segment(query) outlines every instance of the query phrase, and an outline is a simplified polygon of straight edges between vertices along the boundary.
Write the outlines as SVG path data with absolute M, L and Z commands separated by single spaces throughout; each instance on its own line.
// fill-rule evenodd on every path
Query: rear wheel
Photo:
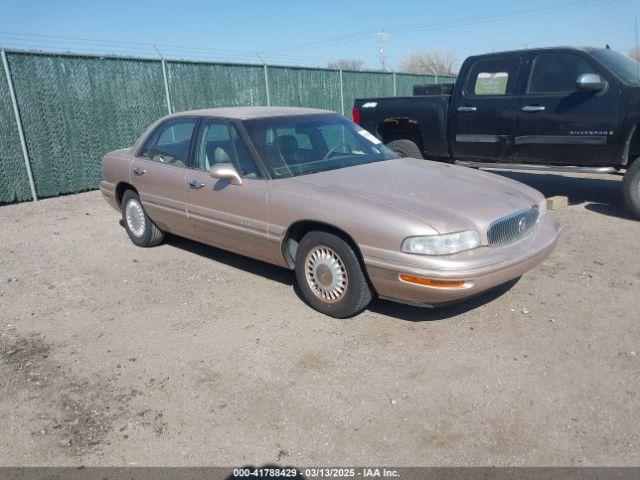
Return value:
M 338 236 L 325 232 L 313 231 L 306 234 L 301 240 L 296 254 L 295 267 L 296 278 L 301 294 L 310 306 L 320 312 L 335 318 L 347 318 L 361 312 L 371 302 L 372 294 L 359 261 L 352 247 L 345 241 Z
M 139 196 L 133 190 L 127 190 L 124 194 L 121 202 L 123 217 L 125 228 L 132 242 L 137 245 L 143 247 L 148 247 L 155 246 L 161 243 L 164 237 L 164 233 L 159 229 L 147 215 L 142 206 Z
M 394 140 L 386 144 L 389 148 L 402 157 L 407 158 L 416 158 L 420 159 L 424 158 L 417 144 L 411 140 L 405 139 L 400 139 Z
M 635 216 L 640 218 L 640 158 L 637 158 L 627 170 L 623 178 L 622 185 L 623 196 L 627 207 Z

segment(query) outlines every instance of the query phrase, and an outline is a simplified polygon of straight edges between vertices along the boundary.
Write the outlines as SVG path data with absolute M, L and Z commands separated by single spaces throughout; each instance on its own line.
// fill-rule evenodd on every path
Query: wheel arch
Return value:
M 138 194 L 138 192 L 136 188 L 132 185 L 126 182 L 121 182 L 117 184 L 115 192 L 116 199 L 118 206 L 122 207 L 122 199 L 124 194 L 127 190 L 131 190 Z
M 366 276 L 367 276 L 364 258 L 360 249 L 354 239 L 345 231 L 338 227 L 322 221 L 307 219 L 296 221 L 289 226 L 283 238 L 281 247 L 283 255 L 290 269 L 294 269 L 295 265 L 295 258 L 298 246 L 302 238 L 310 231 L 321 231 L 333 234 L 337 236 L 349 244 L 354 251 Z
M 624 165 L 628 167 L 638 158 L 640 157 L 640 123 L 634 125 L 631 129 L 627 140 L 625 144 L 625 148 L 622 160 Z
M 394 117 L 392 118 L 388 118 L 378 125 L 377 130 L 378 135 L 385 144 L 393 140 L 404 139 L 410 140 L 417 144 L 421 151 L 424 152 L 424 142 L 420 126 L 420 122 L 416 119 L 411 117 Z

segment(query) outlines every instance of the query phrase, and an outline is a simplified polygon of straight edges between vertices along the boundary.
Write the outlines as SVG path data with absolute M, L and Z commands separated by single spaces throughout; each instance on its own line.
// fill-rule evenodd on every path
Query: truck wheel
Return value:
M 394 140 L 386 144 L 389 148 L 399 155 L 404 158 L 413 158 L 422 159 L 424 158 L 417 144 L 410 140 L 406 139 L 400 139 Z
M 311 231 L 303 237 L 296 252 L 295 271 L 298 287 L 306 302 L 314 309 L 326 315 L 336 318 L 345 318 L 353 316 L 362 311 L 371 301 L 372 295 L 361 265 L 353 249 L 347 242 L 335 235 L 320 231 Z
M 640 158 L 637 158 L 627 170 L 623 178 L 622 187 L 623 194 L 626 206 L 634 215 L 640 218 Z
M 127 190 L 124 194 L 121 202 L 123 217 L 125 228 L 132 242 L 138 246 L 143 247 L 150 247 L 155 246 L 161 243 L 164 237 L 164 233 L 159 229 L 147 215 L 143 208 L 138 195 L 133 190 Z

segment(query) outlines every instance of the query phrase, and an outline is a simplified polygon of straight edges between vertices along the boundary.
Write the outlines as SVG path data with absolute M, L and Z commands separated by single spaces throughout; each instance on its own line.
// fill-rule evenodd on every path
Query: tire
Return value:
M 350 245 L 338 236 L 322 231 L 311 231 L 303 237 L 297 249 L 295 263 L 295 271 L 298 287 L 307 304 L 316 310 L 326 315 L 336 318 L 348 318 L 360 313 L 372 301 L 372 293 L 358 258 Z M 336 271 L 343 274 L 336 275 Z
M 386 144 L 389 148 L 399 155 L 404 158 L 415 158 L 422 159 L 424 158 L 417 144 L 411 140 L 405 139 L 400 139 L 394 140 Z
M 156 226 L 143 209 L 139 196 L 133 190 L 127 190 L 124 194 L 121 202 L 124 226 L 131 241 L 138 246 L 143 247 L 150 247 L 158 245 L 163 241 L 164 233 Z
M 636 217 L 640 218 L 640 158 L 637 158 L 627 170 L 623 178 L 622 186 L 623 195 L 626 206 Z

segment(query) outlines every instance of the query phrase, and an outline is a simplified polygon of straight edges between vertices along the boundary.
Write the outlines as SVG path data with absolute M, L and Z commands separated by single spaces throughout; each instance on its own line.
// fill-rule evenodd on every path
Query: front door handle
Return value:
M 206 185 L 196 180 L 191 180 L 189 183 L 189 187 L 192 189 L 199 189 L 204 187 Z
M 457 107 L 457 111 L 460 112 L 476 112 L 477 110 L 477 108 L 473 106 L 459 106 L 461 107 Z
M 524 112 L 528 112 L 530 113 L 532 112 L 536 112 L 545 111 L 545 106 L 537 105 L 527 105 L 529 106 L 524 106 L 520 109 Z
M 132 172 L 134 175 L 139 176 L 143 175 L 143 174 L 147 172 L 145 171 L 147 170 L 137 167 L 133 169 Z

